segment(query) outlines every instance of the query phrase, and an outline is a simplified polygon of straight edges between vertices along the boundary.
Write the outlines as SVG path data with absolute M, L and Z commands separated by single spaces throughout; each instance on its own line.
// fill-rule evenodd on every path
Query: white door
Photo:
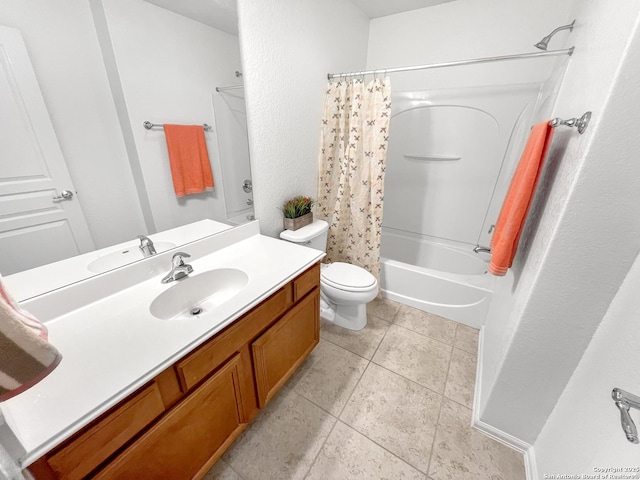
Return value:
M 13 28 L 0 27 L 0 273 L 6 275 L 94 250 L 93 242 L 73 186 L 36 77 L 20 32 Z

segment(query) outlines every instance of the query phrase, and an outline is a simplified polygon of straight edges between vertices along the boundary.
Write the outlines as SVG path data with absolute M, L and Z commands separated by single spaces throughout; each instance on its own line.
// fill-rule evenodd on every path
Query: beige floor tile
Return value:
M 285 389 L 278 393 L 222 457 L 244 480 L 262 480 L 303 479 L 336 422 L 334 418 L 300 395 L 289 389 Z
M 390 453 L 343 423 L 338 422 L 318 456 L 306 479 L 313 480 L 397 480 L 409 479 L 422 480 L 426 478 L 423 474 Z
M 329 322 L 325 323 L 322 328 L 320 334 L 322 338 L 340 346 L 367 359 L 371 359 L 376 350 L 389 327 L 390 323 L 372 315 L 368 315 L 366 327 L 361 330 L 355 331 L 340 327 Z
M 327 341 L 321 339 L 320 342 L 287 384 L 291 388 L 336 417 L 340 414 L 369 362 L 365 359 Z
M 341 420 L 419 470 L 426 473 L 428 469 L 430 454 L 434 438 L 441 400 L 441 396 L 430 390 L 373 363 L 370 364 L 340 417 Z
M 205 475 L 201 480 L 243 480 L 223 459 L 219 459 L 216 463 Z
M 470 353 L 477 355 L 478 351 L 478 342 L 479 330 L 467 326 L 462 324 L 458 324 L 457 326 L 454 344 L 455 347 Z
M 391 325 L 379 347 L 372 361 L 390 370 L 433 390 L 438 393 L 443 393 L 446 381 L 452 347 L 399 326 Z
M 367 304 L 367 314 L 376 316 L 385 320 L 389 322 L 392 322 L 401 305 L 401 304 L 391 300 L 384 298 L 377 298 Z
M 439 316 L 425 312 L 415 308 L 406 305 L 402 305 L 394 319 L 394 323 L 452 346 L 453 345 L 457 323 Z
M 475 354 L 468 353 L 455 347 L 452 353 L 447 382 L 445 388 L 445 396 L 469 408 L 472 408 L 475 384 L 477 358 Z
M 429 472 L 429 476 L 436 480 L 525 480 L 523 455 L 492 439 L 471 427 L 471 410 L 445 398 L 442 405 Z

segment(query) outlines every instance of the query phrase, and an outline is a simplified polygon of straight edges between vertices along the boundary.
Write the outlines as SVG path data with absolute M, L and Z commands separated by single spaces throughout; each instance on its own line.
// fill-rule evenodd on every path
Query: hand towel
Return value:
M 165 124 L 164 127 L 175 193 L 179 197 L 203 192 L 209 188 L 213 188 L 214 184 L 211 167 L 207 150 L 203 125 L 175 125 Z
M 47 328 L 27 312 L 21 308 L 8 292 L 0 275 L 0 402 L 17 395 L 37 383 L 45 377 L 60 363 L 62 356 L 52 345 L 47 342 Z
M 531 201 L 535 192 L 536 183 L 553 134 L 553 129 L 547 121 L 534 125 L 518 165 L 512 179 L 497 221 L 491 243 L 491 261 L 489 265 L 489 270 L 492 274 L 503 277 L 511 266 L 516 253 L 519 240 Z

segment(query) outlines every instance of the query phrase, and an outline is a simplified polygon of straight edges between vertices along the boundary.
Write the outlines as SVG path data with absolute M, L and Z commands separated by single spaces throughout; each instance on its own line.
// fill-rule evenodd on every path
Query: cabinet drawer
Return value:
M 170 479 L 174 480 L 189 479 L 204 474 L 221 454 L 244 428 L 239 385 L 240 356 L 236 355 L 222 368 L 199 388 L 180 402 L 157 423 L 95 476 L 96 479 L 110 480 L 115 479 Z
M 239 350 L 243 345 L 247 343 L 247 339 L 254 338 L 276 318 L 287 309 L 292 302 L 291 284 L 288 284 L 274 294 L 235 323 L 220 333 L 213 339 L 203 345 L 184 359 L 176 363 L 176 369 L 182 389 L 186 392 L 206 377 L 227 359 Z
M 72 443 L 58 451 L 48 458 L 48 463 L 58 478 L 73 479 L 83 478 L 150 423 L 165 410 L 158 386 L 153 382 L 122 404 L 117 407 L 74 439 Z
M 320 265 L 316 264 L 298 277 L 293 281 L 294 295 L 294 301 L 297 302 L 305 295 L 314 288 L 319 285 L 320 279 Z
M 293 373 L 296 369 L 319 342 L 319 289 L 316 289 L 289 312 L 254 342 L 252 346 L 255 373 L 259 404 L 262 408 L 279 388 Z

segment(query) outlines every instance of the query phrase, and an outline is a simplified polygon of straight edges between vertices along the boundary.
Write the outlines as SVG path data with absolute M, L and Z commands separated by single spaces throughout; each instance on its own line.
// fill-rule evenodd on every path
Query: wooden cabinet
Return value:
M 93 425 L 78 436 L 70 447 L 60 450 L 49 458 L 48 462 L 54 472 L 69 479 L 80 479 L 84 477 L 137 434 L 157 417 L 164 412 L 164 407 L 157 384 L 153 383 L 142 389 L 112 410 Z
M 294 372 L 319 341 L 319 278 L 320 266 L 316 264 L 272 295 L 245 315 L 159 375 L 153 380 L 28 468 L 37 480 L 94 478 L 103 479 L 131 479 L 150 478 L 197 479 L 203 476 L 252 419 Z
M 244 422 L 239 384 L 240 355 L 236 355 L 197 389 L 178 404 L 134 443 L 96 475 L 95 479 L 171 479 L 192 478 L 203 475 L 241 431 Z
M 305 298 L 290 311 L 285 316 L 262 335 L 252 344 L 258 400 L 261 408 L 265 405 L 300 365 L 307 356 L 319 342 L 319 317 L 313 313 L 319 311 L 319 294 L 317 290 Z

